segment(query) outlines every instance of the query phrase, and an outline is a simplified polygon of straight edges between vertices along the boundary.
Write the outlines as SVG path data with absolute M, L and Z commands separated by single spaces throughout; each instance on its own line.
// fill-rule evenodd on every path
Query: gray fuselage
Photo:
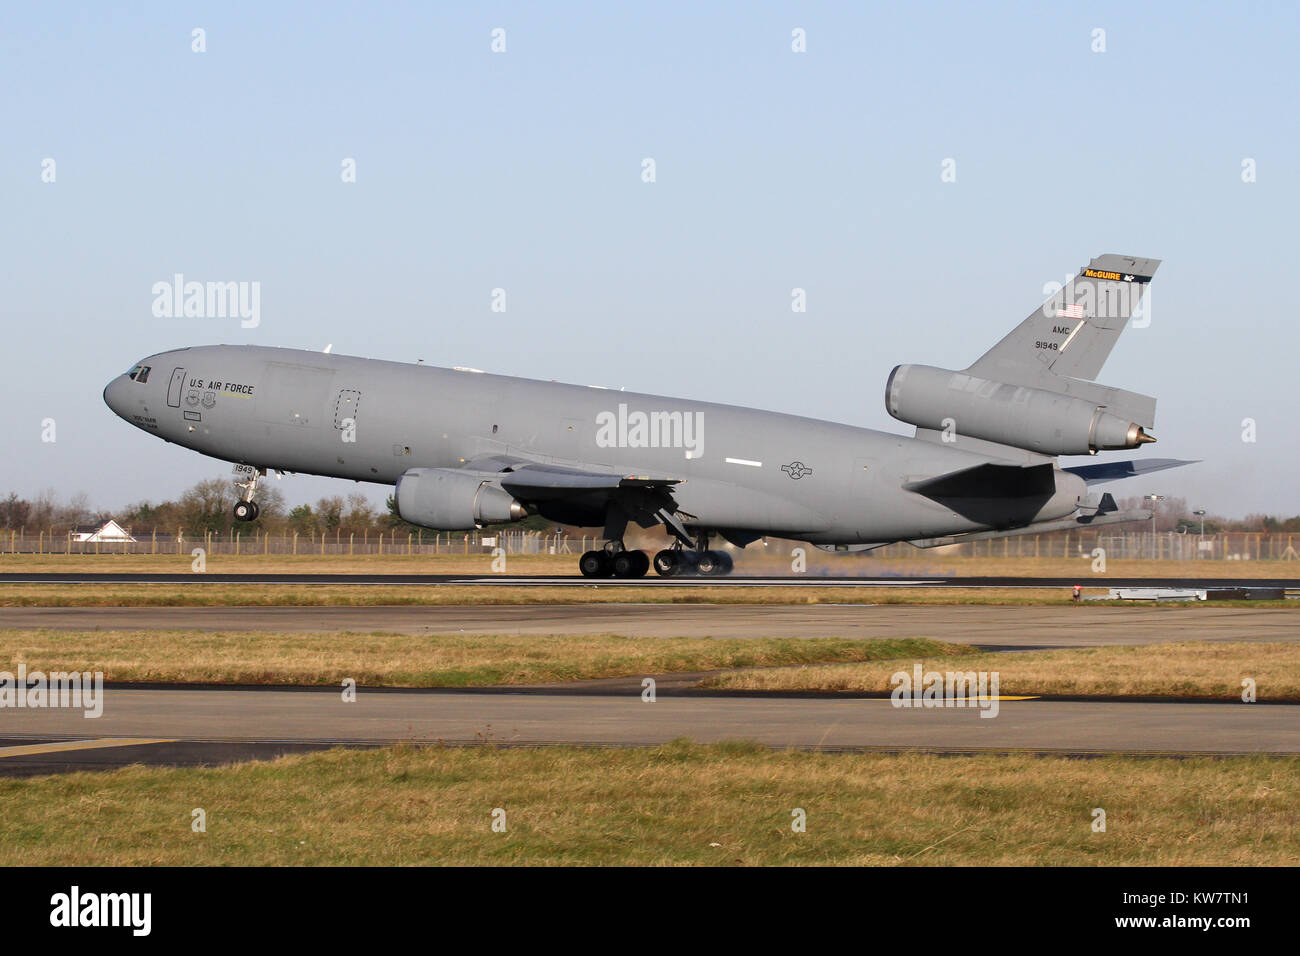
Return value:
M 945 444 L 768 411 L 636 393 L 299 350 L 246 346 L 201 346 L 158 353 L 139 362 L 150 369 L 145 383 L 120 375 L 104 389 L 105 402 L 123 419 L 157 437 L 219 459 L 272 469 L 393 485 L 409 468 L 457 468 L 497 456 L 604 472 L 680 479 L 672 492 L 688 526 L 837 544 L 881 543 L 1021 525 L 1073 514 L 1085 492 L 1082 480 L 1057 470 L 1057 492 L 1048 499 L 997 499 L 976 520 L 902 487 L 905 483 L 998 460 Z

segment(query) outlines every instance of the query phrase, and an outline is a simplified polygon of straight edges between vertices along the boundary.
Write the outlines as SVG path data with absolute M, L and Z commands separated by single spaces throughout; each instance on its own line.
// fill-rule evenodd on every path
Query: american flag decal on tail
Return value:
M 1075 318 L 1080 319 L 1084 318 L 1084 307 L 1080 304 L 1074 304 L 1065 306 L 1056 311 L 1056 318 Z

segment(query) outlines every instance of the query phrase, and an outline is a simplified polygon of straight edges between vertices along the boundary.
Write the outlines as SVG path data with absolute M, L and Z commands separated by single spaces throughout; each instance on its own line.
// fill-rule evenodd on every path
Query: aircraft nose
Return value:
M 119 416 L 123 416 L 123 410 L 125 406 L 125 397 L 124 392 L 127 384 L 125 375 L 120 375 L 108 383 L 103 392 L 103 399 L 106 405 Z

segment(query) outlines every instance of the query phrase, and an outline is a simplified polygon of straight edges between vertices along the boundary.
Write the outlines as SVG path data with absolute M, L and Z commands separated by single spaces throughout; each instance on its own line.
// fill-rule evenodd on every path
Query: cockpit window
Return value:
M 135 365 L 128 373 L 128 377 L 132 380 L 141 383 L 146 383 L 151 369 L 149 366 Z

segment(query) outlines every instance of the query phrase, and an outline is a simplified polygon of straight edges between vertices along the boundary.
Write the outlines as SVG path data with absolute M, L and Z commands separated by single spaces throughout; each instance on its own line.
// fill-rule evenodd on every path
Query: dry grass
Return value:
M 1093 574 L 1090 557 L 1064 558 L 1002 557 L 961 558 L 921 551 L 903 559 L 863 555 L 829 555 L 809 547 L 807 576 L 1001 576 L 1078 577 L 1081 585 L 1093 580 L 1103 587 L 1107 578 L 1140 577 L 1300 578 L 1300 561 L 1259 561 L 1199 560 L 1195 561 L 1109 560 L 1105 574 Z M 214 573 L 363 573 L 492 574 L 492 556 L 486 548 L 470 554 L 400 555 L 207 555 L 207 571 Z M 134 572 L 189 573 L 191 563 L 190 548 L 202 545 L 197 538 L 179 555 L 125 555 L 121 554 L 53 555 L 0 554 L 0 572 L 130 573 Z M 512 575 L 575 575 L 577 553 L 569 555 L 508 555 L 507 572 Z M 735 555 L 738 574 L 790 575 L 789 561 L 766 556 L 757 545 Z
M 1253 758 L 1170 760 L 847 754 L 769 751 L 744 744 L 697 745 L 678 742 L 655 748 L 584 750 L 570 748 L 341 750 L 214 769 L 129 769 L 0 781 L 0 865 L 384 865 L 475 864 L 806 865 L 1294 865 L 1300 861 L 1300 760 Z M 206 810 L 207 833 L 191 832 L 191 809 Z M 791 832 L 793 809 L 807 811 L 806 833 Z M 1106 810 L 1106 833 L 1092 833 L 1093 808 Z M 491 831 L 493 808 L 505 810 L 506 833 Z
M 193 585 L 148 584 L 144 585 L 108 584 L 0 585 L 0 606 L 285 606 L 502 605 L 632 603 L 765 604 L 872 603 L 1029 605 L 1071 603 L 1068 589 L 952 589 L 809 587 L 638 587 L 589 585 L 552 587 L 462 586 L 237 585 L 197 582 Z
M 514 588 L 509 586 L 395 586 L 222 584 L 196 582 L 192 585 L 152 584 L 106 584 L 0 585 L 0 607 L 22 607 L 335 606 L 556 605 L 612 603 L 791 605 L 814 604 L 866 604 L 1022 606 L 1064 605 L 1073 603 L 1068 588 L 954 588 L 820 587 L 668 586 L 638 587 L 592 584 L 572 586 Z M 1213 602 L 1213 606 L 1288 607 L 1300 611 L 1300 602 L 1293 601 Z M 1170 602 L 1160 606 L 1188 609 L 1211 602 Z
M 538 683 L 754 666 L 781 666 L 828 661 L 857 661 L 925 655 L 961 655 L 966 647 L 926 639 L 862 640 L 835 638 L 635 638 L 607 635 L 579 636 L 344 634 L 172 631 L 95 631 L 89 632 L 0 630 L 0 669 L 12 671 L 22 662 L 29 670 L 102 671 L 107 681 L 308 685 L 337 685 L 346 677 L 368 686 L 473 686 Z
M 482 574 L 493 573 L 491 549 L 475 548 L 468 554 L 411 555 L 401 554 L 369 555 L 304 554 L 295 555 L 242 555 L 208 554 L 205 559 L 207 571 L 213 573 L 233 573 Z M 190 552 L 193 547 L 202 547 L 202 539 L 186 544 L 183 554 L 86 554 L 58 555 L 0 554 L 0 572 L 145 573 L 190 573 L 193 559 Z M 508 555 L 507 568 L 511 575 L 575 574 L 578 555 L 539 555 Z
M 1007 695 L 1056 695 L 1192 697 L 1240 699 L 1243 678 L 1254 678 L 1259 699 L 1300 700 L 1300 644 L 1190 642 L 1165 644 L 919 658 L 925 671 L 998 671 L 1000 693 Z M 704 682 L 709 687 L 755 690 L 818 690 L 882 692 L 892 691 L 891 676 L 900 669 L 911 671 L 914 661 L 907 661 L 904 668 L 897 661 L 885 663 L 859 663 L 803 666 L 768 670 L 747 670 L 719 675 Z
M 1069 589 L 856 588 L 807 586 L 760 588 L 689 586 L 639 588 L 588 583 L 578 587 L 513 588 L 502 586 L 229 585 L 203 582 L 198 574 L 184 584 L 0 585 L 0 606 L 312 606 L 443 605 L 472 603 L 509 605 L 611 602 L 788 604 L 847 603 L 946 605 L 1037 605 L 1070 603 Z M 919 552 L 916 558 L 889 561 L 858 556 L 827 556 L 816 553 L 803 580 L 854 575 L 1073 577 L 1087 592 L 1098 595 L 1114 577 L 1300 577 L 1300 567 L 1293 562 L 1233 561 L 1110 561 L 1107 575 L 1092 574 L 1088 560 L 1013 558 L 941 558 Z M 384 573 L 491 574 L 490 557 L 485 555 L 392 555 L 208 556 L 207 573 Z M 191 558 L 187 555 L 82 555 L 62 556 L 0 555 L 1 572 L 145 573 L 191 574 Z M 521 555 L 508 557 L 508 575 L 575 575 L 575 556 Z M 788 567 L 742 553 L 739 572 L 788 574 Z

